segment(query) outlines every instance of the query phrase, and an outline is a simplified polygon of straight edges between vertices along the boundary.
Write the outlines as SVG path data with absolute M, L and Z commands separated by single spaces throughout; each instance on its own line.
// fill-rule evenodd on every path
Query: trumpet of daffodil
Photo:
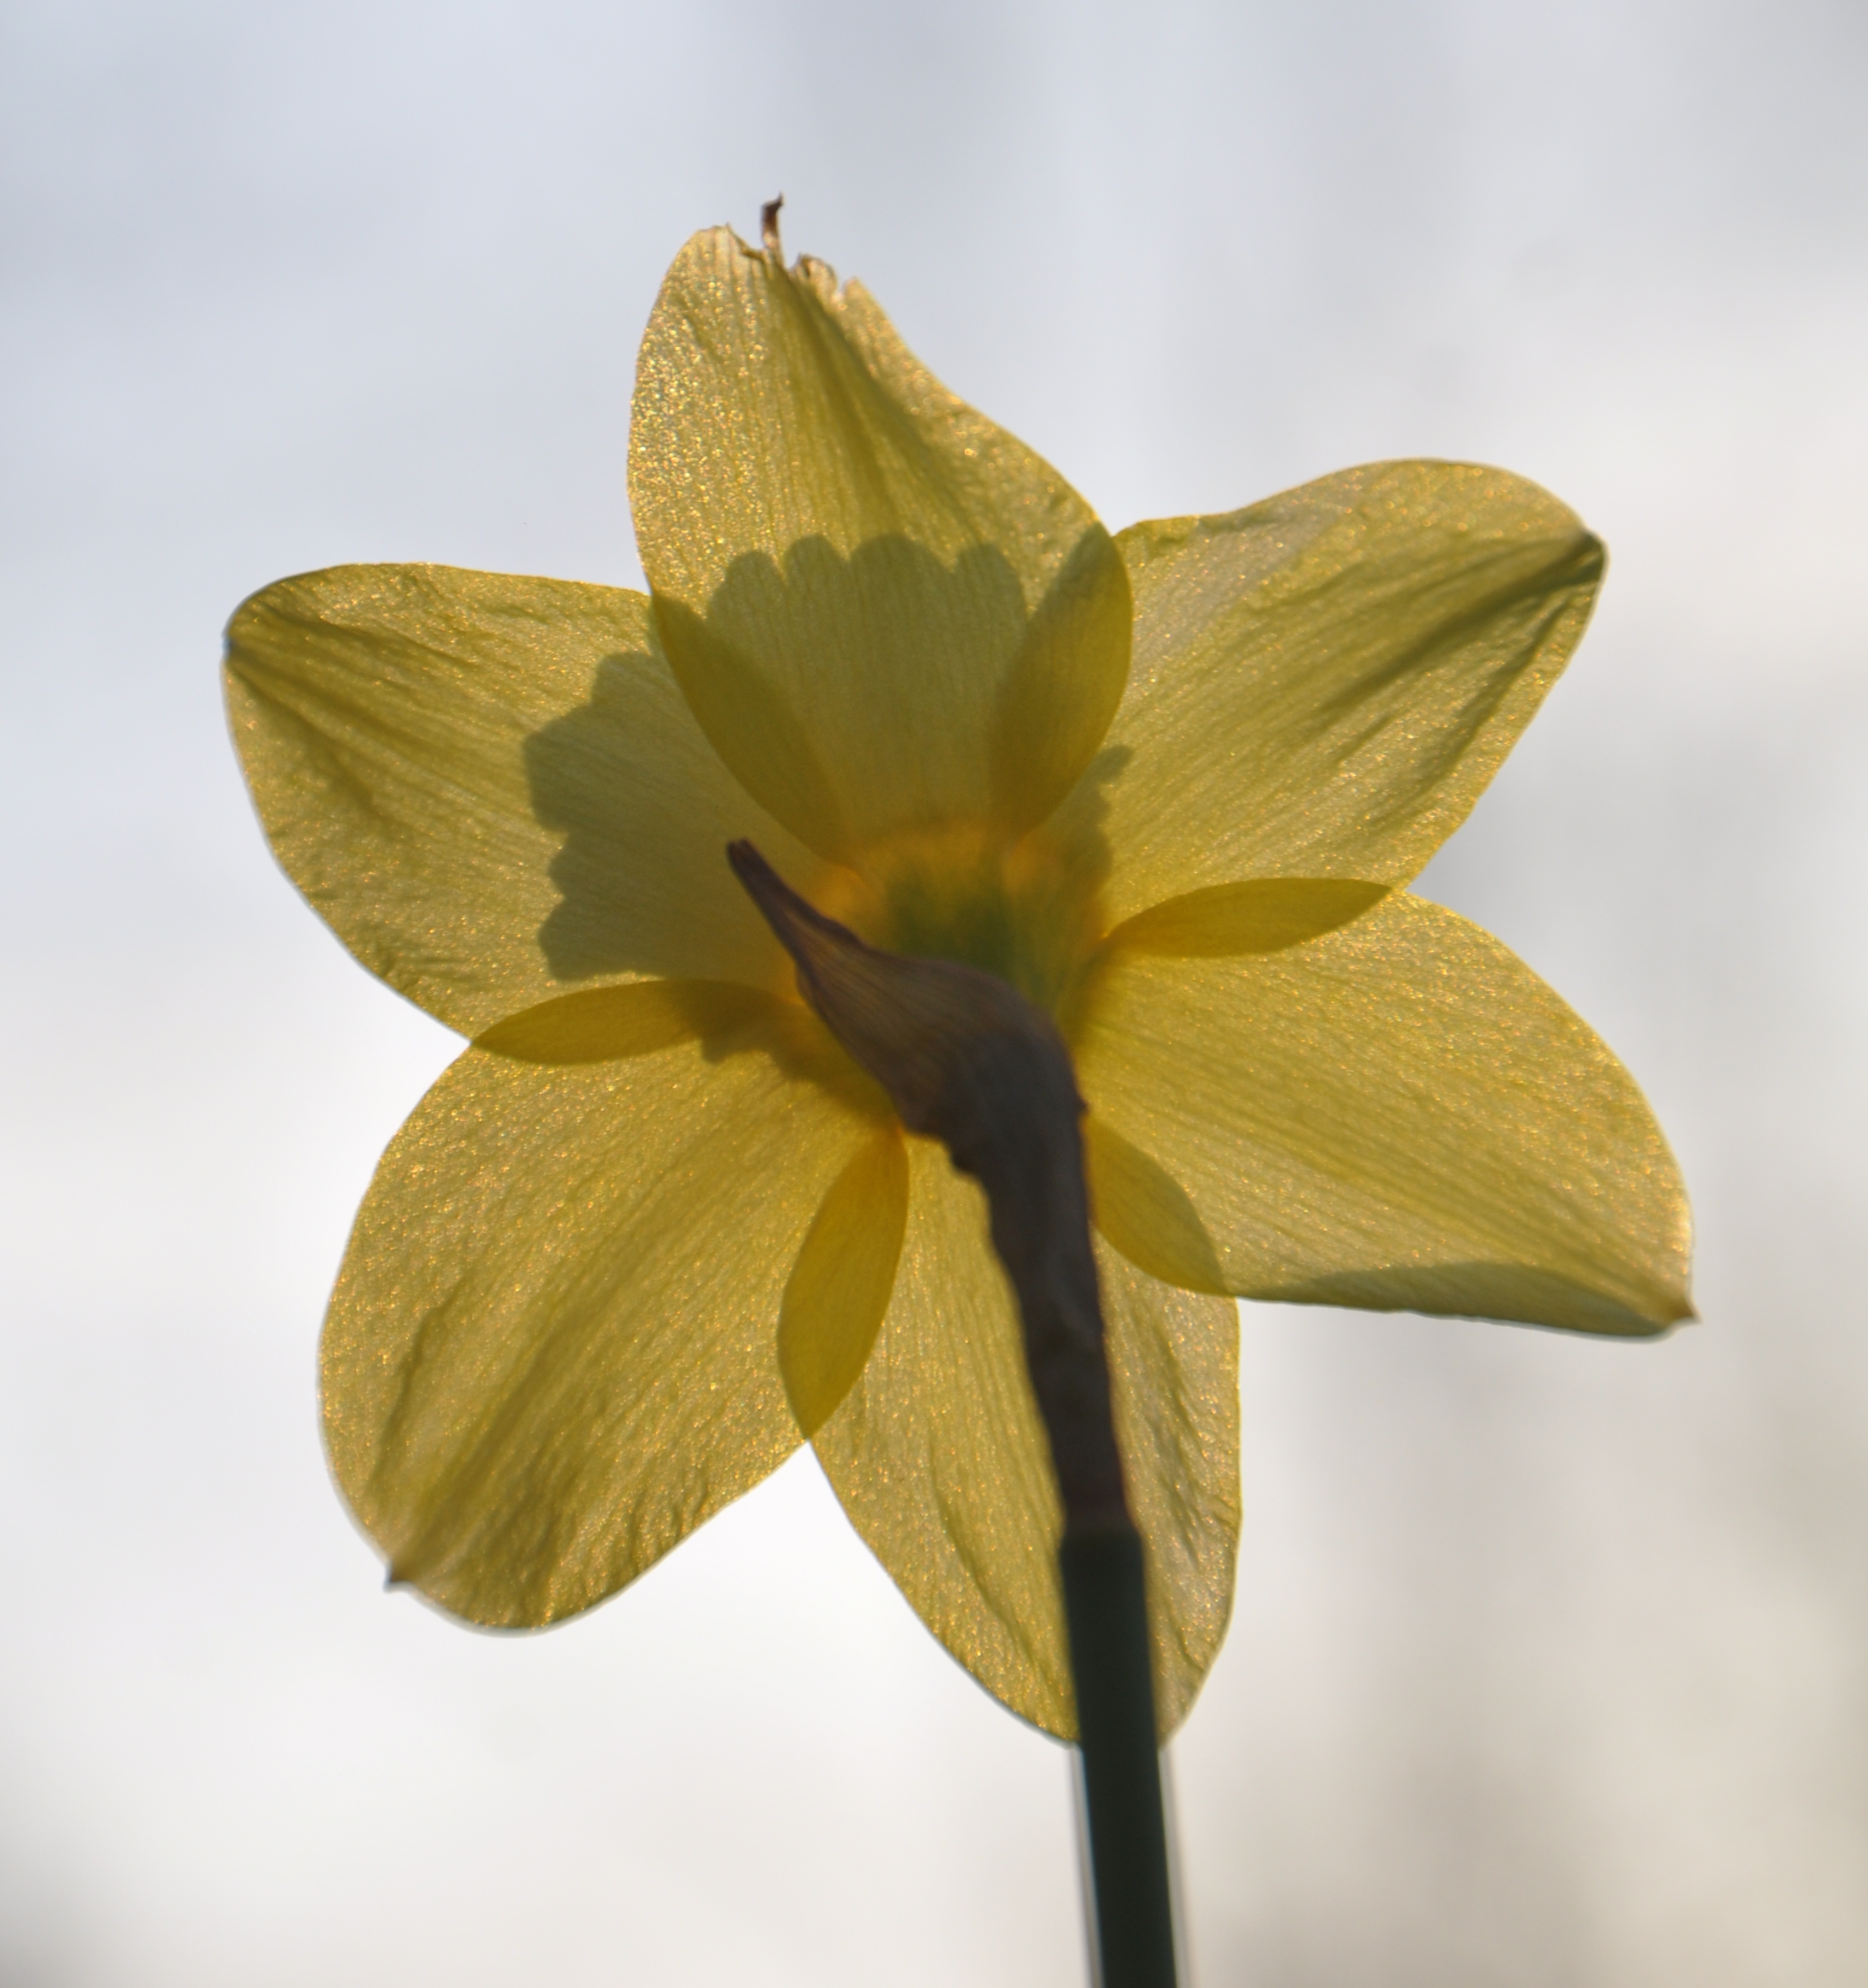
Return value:
M 1353 469 L 1232 514 L 1139 523 L 1113 539 L 1056 471 L 933 379 L 860 287 L 719 229 L 694 238 L 666 278 L 640 351 L 628 472 L 648 593 L 425 566 L 344 566 L 276 583 L 234 616 L 226 664 L 234 732 L 272 847 L 299 888 L 363 963 L 470 1041 L 385 1153 L 354 1227 L 323 1341 L 323 1418 L 335 1475 L 397 1580 L 476 1623 L 543 1625 L 610 1596 L 809 1439 L 846 1513 L 929 1628 L 990 1692 L 1055 1734 L 1074 1730 L 1056 1563 L 1059 1503 L 982 1196 L 826 1032 L 724 853 L 748 839 L 795 892 L 877 948 L 986 969 L 1052 1016 L 1075 1061 L 1115 1405 L 1130 1504 L 1145 1542 L 1161 1726 L 1185 1715 L 1228 1618 L 1238 1520 L 1237 1297 L 1473 1315 L 1614 1335 L 1650 1334 L 1687 1315 L 1687 1212 L 1675 1163 L 1630 1077 L 1564 1002 L 1495 940 L 1405 887 L 1469 810 L 1577 643 L 1603 567 L 1599 544 L 1549 495 L 1498 470 L 1420 461 Z

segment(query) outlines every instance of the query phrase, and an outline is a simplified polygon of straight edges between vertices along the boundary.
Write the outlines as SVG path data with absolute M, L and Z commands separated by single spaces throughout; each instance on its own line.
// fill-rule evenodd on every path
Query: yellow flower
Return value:
M 800 1000 L 789 963 L 728 868 L 725 844 L 749 837 L 792 888 L 877 945 L 996 971 L 1057 1017 L 1077 1064 L 1120 1434 L 1148 1562 L 1163 1726 L 1184 1716 L 1228 1618 L 1238 1524 L 1237 1296 L 1490 1317 L 1595 1332 L 1647 1334 L 1686 1315 L 1687 1211 L 1677 1170 L 1643 1098 L 1612 1054 L 1538 978 L 1484 932 L 1403 888 L 1468 812 L 1579 637 L 1603 566 L 1599 545 L 1545 492 L 1496 470 L 1414 462 L 1351 470 L 1232 515 L 1138 524 L 1113 540 L 1056 472 L 933 380 L 861 288 L 718 230 L 695 237 L 670 271 L 643 340 L 630 437 L 630 497 L 652 593 L 426 566 L 343 567 L 279 583 L 244 604 L 230 627 L 227 681 L 235 735 L 273 849 L 309 900 L 368 967 L 473 1042 L 427 1096 L 382 1160 L 351 1238 L 323 1344 L 324 1418 L 336 1478 L 400 1579 L 476 1622 L 543 1624 L 609 1596 L 809 1438 L 848 1514 L 931 1628 L 991 1692 L 1052 1733 L 1073 1729 L 1056 1569 L 1057 1500 L 979 1190 L 893 1114 Z

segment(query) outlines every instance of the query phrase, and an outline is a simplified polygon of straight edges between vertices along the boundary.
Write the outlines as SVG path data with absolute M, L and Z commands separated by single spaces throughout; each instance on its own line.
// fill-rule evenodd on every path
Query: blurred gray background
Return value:
M 1227 1649 L 1173 1754 L 1194 1980 L 1211 1988 L 1789 1988 L 1868 1980 L 1868 1339 L 1860 1275 L 1868 1095 L 1863 1037 L 1868 356 L 1868 15 L 1857 0 L 1322 0 L 1322 5 L 298 4 L 8 0 L 0 16 L 5 969 L 0 975 L 0 1978 L 7 1988 L 479 1988 L 479 1983 L 1063 1987 L 1083 1977 L 1066 1755 L 995 1708 L 919 1628 L 803 1457 L 594 1617 L 532 1639 L 477 1636 L 379 1588 L 378 1565 L 327 1486 L 313 1411 L 314 1341 L 327 1286 L 376 1155 L 454 1045 L 348 961 L 269 863 L 223 735 L 218 631 L 242 596 L 281 574 L 350 559 L 417 559 L 633 583 L 623 458 L 634 347 L 661 272 L 685 235 L 785 191 L 787 241 L 864 279 L 937 372 L 1057 463 L 1110 522 L 1239 504 L 1353 462 L 1413 453 L 1495 461 L 1549 484 L 1606 537 L 1614 563 L 1594 631 L 1542 717 L 1424 886 L 1500 932 L 1603 1031 L 1652 1096 L 1696 1198 L 1701 1324 L 1655 1345 L 1602 1345 L 1501 1327 L 1247 1307 L 1241 1600 Z

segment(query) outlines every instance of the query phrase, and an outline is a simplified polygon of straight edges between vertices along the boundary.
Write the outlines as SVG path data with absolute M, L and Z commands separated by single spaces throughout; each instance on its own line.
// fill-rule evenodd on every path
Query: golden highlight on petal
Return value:
M 811 1226 L 785 1290 L 779 1321 L 778 1354 L 789 1399 L 802 1436 L 812 1437 L 846 1396 L 870 1354 L 892 1292 L 907 1214 L 908 1165 L 900 1131 L 888 1124 L 853 1156 L 832 1186 Z

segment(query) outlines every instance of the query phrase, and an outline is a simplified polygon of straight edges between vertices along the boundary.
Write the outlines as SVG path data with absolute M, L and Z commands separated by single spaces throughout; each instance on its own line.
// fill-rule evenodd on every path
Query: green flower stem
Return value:
M 1093 1878 L 1100 1988 L 1175 1988 L 1176 1959 L 1165 1821 L 1156 1729 L 1142 1541 L 1133 1531 L 1065 1537 L 1059 1556 L 1078 1718 Z

